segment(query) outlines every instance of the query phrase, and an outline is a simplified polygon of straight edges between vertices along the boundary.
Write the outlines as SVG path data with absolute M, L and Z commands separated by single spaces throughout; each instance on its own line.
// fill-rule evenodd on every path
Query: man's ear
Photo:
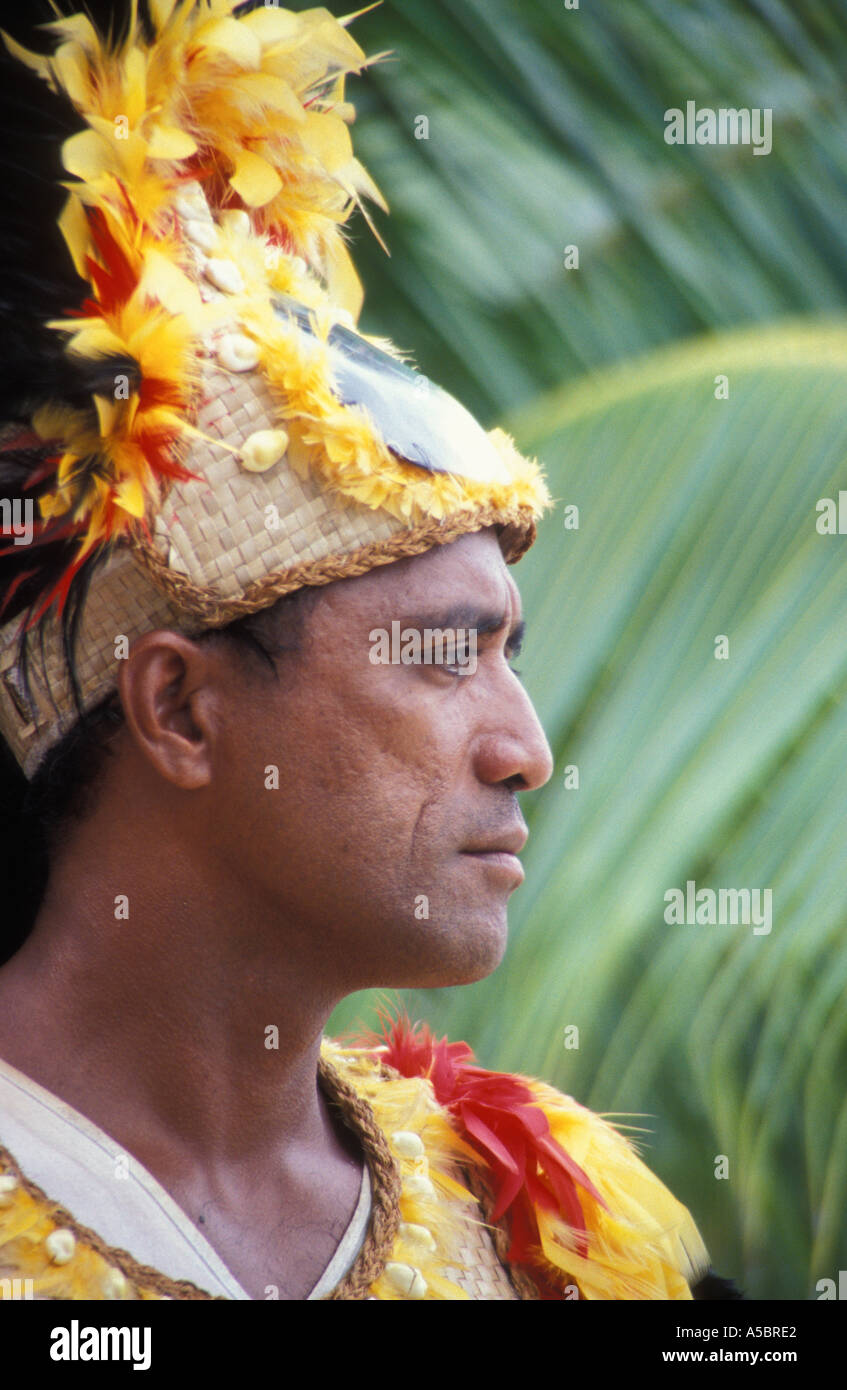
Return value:
M 215 750 L 218 742 L 225 700 L 220 655 L 214 646 L 202 646 L 171 630 L 158 630 L 143 635 L 132 644 L 128 657 L 119 664 L 118 687 L 128 730 L 137 747 L 159 774 L 177 786 L 188 790 L 205 786 L 212 780 Z

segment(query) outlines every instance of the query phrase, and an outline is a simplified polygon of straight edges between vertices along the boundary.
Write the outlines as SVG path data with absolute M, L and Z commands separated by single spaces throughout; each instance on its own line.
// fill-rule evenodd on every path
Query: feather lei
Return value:
M 377 1046 L 381 1060 L 404 1076 L 427 1076 L 437 1100 L 452 1116 L 461 1138 L 475 1150 L 492 1176 L 495 1198 L 493 1220 L 509 1215 L 511 1232 L 510 1260 L 526 1269 L 546 1300 L 578 1295 L 583 1299 L 691 1299 L 690 1287 L 709 1267 L 708 1253 L 689 1213 L 637 1156 L 630 1142 L 607 1121 L 551 1087 L 523 1077 L 491 1072 L 474 1065 L 471 1049 L 463 1042 L 436 1041 L 426 1025 L 412 1026 L 407 1017 L 384 1020 L 383 1033 L 368 1040 Z

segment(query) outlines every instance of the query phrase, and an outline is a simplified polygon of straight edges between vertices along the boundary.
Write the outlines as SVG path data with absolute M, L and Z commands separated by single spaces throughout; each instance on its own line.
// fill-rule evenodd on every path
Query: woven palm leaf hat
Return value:
M 369 62 L 342 21 L 321 8 L 294 13 L 270 4 L 237 14 L 235 0 L 151 0 L 143 24 L 134 7 L 121 37 L 103 36 L 83 13 L 50 23 L 51 52 L 32 53 L 4 34 L 7 49 L 70 105 L 79 129 L 61 146 L 67 196 L 58 226 L 85 293 L 48 326 L 60 339 L 74 393 L 57 388 L 29 414 L 0 429 L 0 478 L 6 493 L 0 553 L 0 729 L 28 778 L 72 723 L 116 688 L 118 642 L 162 626 L 193 633 L 224 626 L 305 585 L 324 585 L 493 525 L 510 564 L 527 549 L 549 497 L 539 470 L 499 429 L 487 433 L 452 397 L 411 368 L 393 345 L 356 332 L 363 294 L 344 239 L 347 217 L 367 199 L 384 207 L 379 190 L 353 155 L 344 80 Z

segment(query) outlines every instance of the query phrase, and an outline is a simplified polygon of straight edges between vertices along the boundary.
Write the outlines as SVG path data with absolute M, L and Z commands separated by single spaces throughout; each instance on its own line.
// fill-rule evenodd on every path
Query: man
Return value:
M 152 5 L 149 32 L 136 22 L 110 47 L 80 15 L 54 26 L 56 56 L 11 51 L 72 105 L 85 128 L 64 144 L 64 167 L 75 179 L 60 230 L 84 290 L 54 332 L 72 333 L 57 368 L 10 416 L 0 453 L 6 490 L 38 498 L 40 515 L 26 546 L 5 546 L 0 719 L 47 834 L 50 876 L 31 931 L 0 973 L 0 1276 L 33 1280 L 38 1296 L 61 1298 L 680 1298 L 722 1295 L 694 1222 L 612 1127 L 540 1083 L 484 1072 L 461 1044 L 437 1043 L 399 1021 L 362 1047 L 343 1049 L 322 1039 L 329 1012 L 351 990 L 465 984 L 493 971 L 505 951 L 507 899 L 523 878 L 517 857 L 527 837 L 516 796 L 550 778 L 550 750 L 511 664 L 523 632 L 519 594 L 507 568 L 530 543 L 548 495 L 536 467 L 497 432 L 487 436 L 453 400 L 353 329 L 360 299 L 339 230 L 355 200 L 379 195 L 345 144 L 343 73 L 360 69 L 365 56 L 327 13 L 264 9 L 236 17 L 230 0 L 210 4 Z

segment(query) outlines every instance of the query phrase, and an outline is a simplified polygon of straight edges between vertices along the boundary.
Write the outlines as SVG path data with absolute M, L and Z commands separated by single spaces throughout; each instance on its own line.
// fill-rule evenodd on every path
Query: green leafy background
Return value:
M 646 1160 L 694 1212 L 719 1272 L 737 1277 L 751 1298 L 808 1299 L 847 1262 L 847 805 L 847 539 L 817 531 L 818 501 L 847 488 L 847 12 L 842 4 L 657 0 L 567 6 L 554 0 L 390 0 L 353 27 L 368 52 L 394 51 L 349 90 L 358 108 L 357 151 L 387 195 L 393 216 L 378 219 L 392 251 L 389 260 L 361 229 L 353 250 L 367 290 L 363 327 L 413 349 L 419 366 L 543 461 L 557 503 L 517 572 L 530 631 L 522 670 L 557 759 L 551 783 L 522 801 L 531 828 L 525 886 L 511 899 L 509 953 L 497 973 L 474 986 L 405 997 L 411 1015 L 472 1044 L 482 1064 L 541 1075 L 596 1109 L 637 1123 Z M 664 144 L 664 111 L 692 99 L 702 106 L 771 107 L 774 150 Z M 691 879 L 700 887 L 771 888 L 774 926 L 767 936 L 748 926 L 666 925 L 664 893 Z M 373 999 L 358 995 L 335 1012 L 332 1031 L 373 1019 Z M 579 246 L 579 270 L 564 269 L 565 246 Z M 579 529 L 565 528 L 566 505 L 579 507 Z M 728 637 L 729 659 L 715 659 L 716 636 Z M 579 1048 L 564 1047 L 567 1026 L 579 1028 Z M 565 787 L 566 767 L 579 768 L 579 789 Z M 727 1157 L 729 1179 L 715 1178 L 717 1155 Z

